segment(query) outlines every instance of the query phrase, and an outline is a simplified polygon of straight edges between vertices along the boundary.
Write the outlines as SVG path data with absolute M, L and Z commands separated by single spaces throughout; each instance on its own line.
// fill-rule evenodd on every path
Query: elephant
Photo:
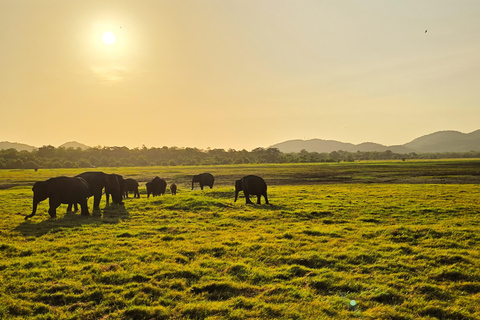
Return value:
M 139 189 L 138 191 L 139 184 L 137 181 L 131 178 L 129 178 L 124 180 L 125 182 L 124 198 L 128 198 L 128 192 L 133 192 L 134 194 L 134 198 L 140 198 Z
M 155 192 L 154 183 L 152 182 L 147 182 L 146 185 L 147 194 L 147 198 L 149 198 L 150 194 L 152 194 L 152 196 L 156 196 L 159 195 Z
M 89 214 L 87 202 L 90 192 L 89 184 L 82 177 L 68 177 L 62 176 L 60 177 L 52 178 L 45 181 L 39 181 L 34 183 L 32 190 L 34 192 L 32 213 L 26 216 L 25 220 L 34 216 L 36 213 L 38 203 L 48 198 L 49 198 L 49 208 L 48 212 L 51 218 L 56 218 L 56 209 L 62 204 L 75 204 L 79 203 L 81 207 L 81 214 L 88 216 Z
M 152 195 L 153 196 L 164 195 L 165 193 L 167 184 L 165 180 L 160 178 L 157 175 L 152 181 L 147 183 L 146 185 L 147 189 L 147 197 L 148 199 L 151 193 Z
M 119 190 L 120 194 L 119 196 L 120 201 L 115 201 L 114 198 L 114 194 L 117 194 L 116 198 L 117 197 L 118 197 L 117 191 L 115 187 L 116 186 L 106 185 L 105 187 L 106 203 L 109 204 L 109 199 L 111 194 L 112 198 L 112 202 L 119 204 L 123 204 L 122 200 L 126 185 L 123 176 L 116 174 L 111 174 L 113 175 L 117 178 L 119 186 Z
M 102 191 L 104 187 L 107 193 L 112 195 L 112 202 L 119 204 L 123 204 L 122 199 L 119 181 L 117 175 L 113 174 L 107 174 L 103 172 L 85 172 L 76 176 L 84 179 L 90 187 L 90 191 L 89 196 L 94 196 L 94 204 L 93 209 L 98 211 L 102 195 Z M 72 204 L 69 204 L 68 210 L 70 211 Z
M 253 175 L 248 175 L 239 180 L 236 180 L 235 185 L 235 203 L 238 197 L 238 193 L 243 190 L 246 200 L 246 204 L 253 204 L 248 195 L 257 195 L 257 204 L 261 204 L 260 200 L 262 195 L 264 196 L 266 204 L 269 204 L 267 193 L 267 186 L 263 178 Z
M 173 182 L 170 186 L 170 190 L 172 195 L 176 195 L 177 189 L 177 185 L 174 183 Z
M 193 191 L 195 181 L 196 182 L 199 182 L 201 190 L 203 190 L 204 185 L 205 186 L 209 186 L 212 190 L 214 183 L 214 178 L 212 174 L 208 173 L 201 173 L 203 174 L 195 175 L 193 176 L 192 181 L 192 189 Z

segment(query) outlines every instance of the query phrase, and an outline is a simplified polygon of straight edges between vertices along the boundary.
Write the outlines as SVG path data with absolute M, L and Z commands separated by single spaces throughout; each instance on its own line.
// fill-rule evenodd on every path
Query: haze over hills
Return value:
M 389 150 L 395 153 L 406 154 L 414 152 L 419 153 L 458 152 L 480 151 L 480 129 L 469 133 L 464 133 L 450 130 L 448 131 L 440 131 L 422 136 L 402 145 L 397 145 L 387 146 L 372 142 L 366 142 L 359 144 L 348 143 L 332 140 L 315 139 L 305 140 L 298 139 L 286 141 L 272 145 L 270 148 L 277 148 L 284 153 L 299 152 L 304 149 L 309 152 L 328 153 L 341 150 L 351 152 L 383 152 Z M 0 150 L 13 148 L 19 151 L 23 150 L 30 151 L 37 149 L 37 147 L 19 143 L 13 143 L 5 141 L 0 142 Z M 73 141 L 62 144 L 57 147 L 72 148 L 80 148 L 83 150 L 90 148 L 87 145 Z
M 16 151 L 20 151 L 25 150 L 30 152 L 34 150 L 39 149 L 37 147 L 25 144 L 19 143 L 15 143 L 4 141 L 0 143 L 0 150 L 8 149 L 12 148 L 18 150 Z M 70 148 L 80 148 L 83 150 L 90 148 L 87 145 L 79 143 L 75 141 L 71 141 L 58 146 L 59 147 L 63 147 L 67 149 Z
M 312 139 L 310 140 L 291 140 L 275 144 L 269 147 L 276 148 L 285 153 L 294 152 L 299 152 L 303 149 L 310 152 L 328 153 L 341 150 L 350 152 L 383 151 L 389 150 L 395 153 L 409 153 L 413 152 L 418 153 L 455 152 L 480 151 L 480 130 L 475 131 L 467 134 L 456 131 L 440 131 L 417 138 L 405 144 L 401 145 L 387 146 L 371 142 L 362 143 L 357 145 L 333 140 Z
M 0 150 L 8 149 L 12 149 L 11 148 L 18 150 L 16 151 L 23 151 L 23 150 L 31 152 L 32 151 L 38 148 L 26 144 L 18 143 L 14 143 L 5 141 L 1 141 L 3 142 L 0 142 Z
M 65 149 L 72 148 L 76 149 L 79 148 L 83 150 L 90 148 L 90 147 L 84 144 L 76 142 L 77 141 L 69 141 L 71 142 L 67 142 L 59 146 L 60 147 L 64 147 Z

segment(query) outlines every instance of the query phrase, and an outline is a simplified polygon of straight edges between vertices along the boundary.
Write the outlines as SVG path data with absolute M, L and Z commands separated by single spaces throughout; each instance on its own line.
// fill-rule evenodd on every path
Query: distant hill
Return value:
M 20 151 L 25 150 L 30 152 L 34 150 L 39 149 L 37 147 L 28 145 L 26 144 L 3 141 L 4 142 L 0 142 L 0 150 L 8 149 L 12 148 L 18 150 L 16 151 Z M 57 147 L 63 147 L 67 149 L 70 148 L 80 148 L 83 150 L 90 148 L 89 146 L 73 141 L 71 141 L 63 144 Z
M 4 141 L 2 142 L 0 142 L 0 150 L 8 149 L 12 148 L 18 150 L 16 151 L 21 151 L 25 150 L 30 152 L 37 149 L 36 147 L 25 144 L 19 143 L 15 143 Z
M 286 153 L 293 152 L 299 152 L 303 149 L 310 152 L 328 153 L 341 150 L 351 152 L 355 152 L 359 151 L 364 152 L 381 152 L 389 150 L 395 153 L 413 153 L 459 152 L 480 151 L 480 130 L 467 134 L 456 131 L 440 131 L 417 138 L 410 142 L 402 145 L 387 146 L 371 142 L 362 143 L 357 145 L 333 140 L 312 139 L 310 140 L 291 140 L 275 144 L 270 147 L 277 148 L 281 151 Z
M 295 152 L 299 152 L 303 149 L 310 152 L 328 153 L 341 150 L 351 152 L 355 152 L 359 151 L 363 152 L 372 151 L 382 152 L 388 150 L 397 153 L 410 153 L 415 151 L 403 146 L 390 146 L 390 147 L 376 143 L 371 142 L 367 142 L 356 145 L 354 144 L 331 140 L 312 139 L 310 140 L 291 140 L 272 145 L 271 148 L 277 148 L 281 151 L 286 153 Z
M 467 134 L 456 131 L 441 131 L 420 137 L 403 145 L 407 147 L 418 151 L 417 152 L 429 153 L 442 152 L 457 152 L 480 151 L 480 129 Z
M 72 141 L 65 143 L 59 146 L 60 147 L 64 147 L 66 149 L 71 148 L 75 149 L 79 148 L 83 150 L 90 148 L 89 146 L 79 143 L 75 141 Z

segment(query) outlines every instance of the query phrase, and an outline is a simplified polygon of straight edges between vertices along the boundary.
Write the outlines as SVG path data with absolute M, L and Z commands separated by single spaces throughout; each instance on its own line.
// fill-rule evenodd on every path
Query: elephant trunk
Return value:
M 235 198 L 234 202 L 236 202 L 238 197 L 239 191 L 237 190 L 235 190 Z
M 121 201 L 121 199 L 119 195 L 120 195 L 120 190 L 114 189 L 112 193 L 111 194 L 112 198 L 112 202 L 115 203 L 119 204 Z
M 191 190 L 195 189 L 194 188 L 194 179 L 192 179 L 192 189 Z
M 36 214 L 37 206 L 37 205 L 39 201 L 36 201 L 34 198 L 33 202 L 33 206 L 32 213 L 29 215 L 25 216 L 25 220 L 27 220 L 27 219 L 32 217 Z

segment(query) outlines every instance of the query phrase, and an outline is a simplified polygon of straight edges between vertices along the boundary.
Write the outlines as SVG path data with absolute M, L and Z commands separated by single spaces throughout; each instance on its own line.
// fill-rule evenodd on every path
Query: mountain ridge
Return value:
M 389 150 L 395 153 L 405 154 L 414 152 L 419 153 L 461 152 L 480 151 L 480 129 L 469 133 L 464 133 L 453 130 L 444 130 L 421 136 L 409 142 L 402 145 L 394 145 L 388 146 L 372 142 L 364 142 L 359 144 L 355 144 L 332 140 L 315 139 L 305 140 L 297 139 L 284 141 L 270 146 L 270 148 L 277 148 L 284 153 L 299 152 L 304 149 L 309 152 L 329 153 L 334 151 L 363 152 L 383 152 Z
M 271 146 L 268 148 L 277 148 L 283 153 L 299 152 L 303 149 L 310 152 L 328 153 L 341 150 L 349 152 L 384 152 L 389 150 L 395 153 L 406 154 L 414 152 L 419 153 L 463 152 L 476 151 L 480 151 L 480 129 L 469 133 L 464 133 L 453 130 L 444 130 L 424 135 L 402 145 L 392 145 L 388 146 L 373 142 L 365 142 L 356 144 L 334 140 L 326 140 L 317 138 L 308 140 L 296 139 L 289 140 L 278 143 Z M 0 150 L 13 148 L 19 151 L 25 150 L 30 152 L 39 148 L 21 143 L 2 141 L 0 144 Z M 69 141 L 57 147 L 72 148 L 80 148 L 83 150 L 90 148 L 86 145 L 75 141 Z
M 13 148 L 17 150 L 18 151 L 28 151 L 30 152 L 39 148 L 37 147 L 26 144 L 14 142 L 3 141 L 1 142 L 0 143 L 0 150 L 9 149 Z M 58 146 L 58 148 L 62 147 L 67 149 L 70 148 L 80 148 L 83 150 L 90 148 L 90 147 L 84 144 L 74 141 L 70 141 Z

